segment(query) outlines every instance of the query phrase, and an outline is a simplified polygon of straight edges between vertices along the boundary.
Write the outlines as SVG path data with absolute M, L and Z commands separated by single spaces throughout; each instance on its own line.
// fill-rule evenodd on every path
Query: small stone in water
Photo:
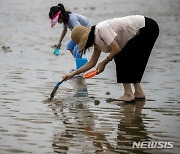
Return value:
M 106 95 L 110 95 L 110 92 L 106 92 Z
M 112 98 L 108 98 L 107 97 L 106 102 L 113 102 L 115 100 Z
M 94 103 L 95 105 L 99 105 L 100 103 L 100 101 L 99 100 L 95 100 Z

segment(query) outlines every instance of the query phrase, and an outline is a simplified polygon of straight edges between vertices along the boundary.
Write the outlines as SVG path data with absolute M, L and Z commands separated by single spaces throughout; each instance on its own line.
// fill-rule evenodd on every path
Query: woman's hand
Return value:
M 61 47 L 61 43 L 58 43 L 56 46 L 55 44 L 56 48 L 60 48 Z
M 71 73 L 63 75 L 62 79 L 66 79 L 63 81 L 66 81 L 70 79 L 75 76 L 74 72 Z
M 105 65 L 104 61 L 103 61 L 99 63 L 96 69 L 98 71 L 97 74 L 99 74 L 103 72 L 105 68 L 106 63 Z

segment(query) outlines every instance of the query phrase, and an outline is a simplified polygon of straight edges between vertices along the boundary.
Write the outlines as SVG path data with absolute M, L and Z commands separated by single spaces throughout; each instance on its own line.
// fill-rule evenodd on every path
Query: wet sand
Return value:
M 68 72 L 75 67 L 75 63 L 70 53 L 64 49 L 70 37 L 70 31 L 64 40 L 59 57 L 54 55 L 52 46 L 58 42 L 58 34 L 62 29 L 62 25 L 57 25 L 54 29 L 50 29 L 50 22 L 48 18 L 49 8 L 60 1 L 55 1 L 33 0 L 29 1 L 23 0 L 0 0 L 0 18 L 1 22 L 0 27 L 0 93 L 0 153 L 4 154 L 21 153 L 37 153 L 41 154 L 52 153 L 76 153 L 80 154 L 89 153 L 133 153 L 152 154 L 157 153 L 162 154 L 171 153 L 175 154 L 179 153 L 180 147 L 180 127 L 179 123 L 180 95 L 180 39 L 179 34 L 180 16 L 179 12 L 180 8 L 180 4 L 179 0 L 158 0 L 154 1 L 138 0 L 113 0 L 109 1 L 105 0 L 93 0 L 89 1 L 79 0 L 75 2 L 68 0 L 62 0 L 65 6 L 71 11 L 85 15 L 95 24 L 100 21 L 110 18 L 135 14 L 140 14 L 154 18 L 159 23 L 160 29 L 160 35 L 152 52 L 142 83 L 147 99 L 130 103 L 115 104 L 107 100 L 119 97 L 123 92 L 122 84 L 116 84 L 115 66 L 113 61 L 107 65 L 106 70 L 101 74 L 91 79 L 87 80 L 77 77 L 60 85 L 54 100 L 49 102 L 44 101 L 49 97 L 56 83 L 61 80 L 62 75 Z M 173 142 L 174 147 L 171 149 L 132 149 L 132 145 L 133 141 L 168 141 Z M 101 60 L 107 55 L 102 53 Z M 88 52 L 87 57 L 89 58 L 92 52 Z

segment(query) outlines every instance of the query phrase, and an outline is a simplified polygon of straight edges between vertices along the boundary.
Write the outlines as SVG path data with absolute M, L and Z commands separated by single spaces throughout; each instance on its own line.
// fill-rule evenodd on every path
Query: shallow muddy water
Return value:
M 50 6 L 57 4 L 60 1 L 30 0 L 0 0 L 0 6 L 0 101 L 0 154 L 25 153 L 37 153 L 41 154 L 52 153 L 84 154 L 85 153 L 124 153 L 151 154 L 158 153 L 162 154 L 171 153 L 175 154 L 179 153 L 180 147 L 180 124 L 179 120 L 180 110 L 180 44 L 179 30 L 180 22 L 180 4 L 179 0 L 158 0 L 154 1 L 140 0 L 113 0 L 109 1 L 105 0 L 92 1 L 77 0 L 79 1 L 62 0 L 63 4 L 71 11 L 87 16 L 93 24 L 106 19 L 133 14 L 140 14 L 154 18 L 159 23 L 160 29 L 160 35 L 153 50 L 142 81 L 142 85 L 146 94 L 147 100 L 139 100 L 133 103 L 125 103 L 117 104 L 110 102 L 110 98 L 118 98 L 123 92 L 122 84 L 116 84 L 115 66 L 113 61 L 107 65 L 106 70 L 101 74 L 91 79 L 85 80 L 79 76 L 61 84 L 53 101 L 46 102 L 56 83 L 61 80 L 62 75 L 68 72 L 75 67 L 75 63 L 70 53 L 64 49 L 70 37 L 69 31 L 61 47 L 61 52 L 59 56 L 54 56 L 52 46 L 57 43 L 62 26 L 57 24 L 55 28 L 50 29 L 50 22 L 48 16 Z M 171 142 L 174 148 L 132 148 L 133 142 L 144 142 L 152 141 Z M 105 58 L 107 54 L 102 54 L 101 59 Z M 92 52 L 90 51 L 86 56 L 89 58 Z

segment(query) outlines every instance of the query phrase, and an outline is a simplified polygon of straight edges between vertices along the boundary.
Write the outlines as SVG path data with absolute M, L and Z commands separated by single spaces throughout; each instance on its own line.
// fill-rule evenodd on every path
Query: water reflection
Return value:
M 75 93 L 74 97 L 83 97 L 83 100 L 77 99 L 70 100 L 68 97 L 68 102 L 66 103 L 64 98 L 64 102 L 59 103 L 55 103 L 54 105 L 51 104 L 55 116 L 59 117 L 62 120 L 64 128 L 60 130 L 60 132 L 54 134 L 52 147 L 53 145 L 54 152 L 61 153 L 74 152 L 74 151 L 79 153 L 84 152 L 98 152 L 103 151 L 104 147 L 106 147 L 106 149 L 114 149 L 114 147 L 110 144 L 106 138 L 104 133 L 96 131 L 95 126 L 95 120 L 97 120 L 97 118 L 90 110 L 88 105 L 87 104 L 88 98 L 85 97 L 88 96 L 87 87 L 83 78 L 82 77 L 78 77 L 73 79 L 74 85 L 74 89 Z
M 62 111 L 63 119 L 64 119 L 63 123 L 64 127 L 64 131 L 54 134 L 53 144 L 52 145 L 54 149 L 54 152 L 62 153 L 72 152 L 79 153 L 83 152 L 84 153 L 89 152 L 87 153 L 95 152 L 95 153 L 104 151 L 104 148 L 110 150 L 114 151 L 114 147 L 109 143 L 103 131 L 102 132 L 96 131 L 95 126 L 95 122 L 96 118 L 94 114 L 88 109 L 88 107 L 81 102 L 79 103 L 75 102 L 75 104 L 70 106 L 68 106 L 72 108 L 68 110 L 72 112 L 70 114 L 68 111 L 68 114 L 64 112 L 64 114 Z
M 62 121 L 62 125 L 58 131 L 54 133 L 53 141 L 52 145 L 54 152 L 59 153 L 97 153 L 101 152 L 118 153 L 123 153 L 136 152 L 148 153 L 141 149 L 132 149 L 132 141 L 147 141 L 151 139 L 146 131 L 146 126 L 143 121 L 143 117 L 146 116 L 141 112 L 145 104 L 145 100 L 137 101 L 133 104 L 129 104 L 123 103 L 115 107 L 121 107 L 116 109 L 110 108 L 109 109 L 99 108 L 93 109 L 89 106 L 87 102 L 91 99 L 83 96 L 88 96 L 87 87 L 85 81 L 80 77 L 73 79 L 75 95 L 71 100 L 69 97 L 62 102 L 51 104 L 51 108 L 53 109 L 54 115 Z M 101 118 L 97 116 L 102 112 L 106 112 L 106 109 L 110 113 L 107 117 Z M 109 135 L 110 133 L 116 135 Z
M 64 98 L 63 102 L 61 102 L 57 103 L 57 101 L 52 104 L 51 105 L 51 109 L 52 107 L 55 116 L 60 118 L 63 124 L 63 129 L 59 132 L 54 134 L 53 142 L 52 147 L 53 145 L 54 152 L 61 153 L 65 153 L 69 151 L 70 151 L 71 147 L 76 147 L 76 142 L 73 142 L 73 140 L 77 140 L 81 138 L 81 134 L 87 130 L 90 130 L 94 123 L 93 119 L 93 115 L 89 110 L 85 104 L 79 98 L 83 97 L 83 100 L 86 102 L 88 98 L 86 98 L 88 95 L 87 86 L 82 76 L 78 76 L 72 79 L 73 80 L 72 84 L 73 84 L 74 97 L 72 97 Z
M 88 92 L 87 87 L 85 80 L 82 76 L 78 76 L 73 79 L 74 80 L 73 84 L 74 82 L 74 88 L 75 92 L 74 97 L 87 97 L 88 96 Z
M 144 141 L 148 141 L 151 139 L 148 135 L 146 128 L 146 126 L 144 123 L 143 119 L 145 116 L 142 112 L 142 110 L 145 104 L 145 100 L 139 100 L 132 104 L 127 103 L 121 104 L 120 103 L 120 107 L 124 110 L 122 110 L 123 117 L 121 119 L 119 124 L 118 125 L 118 131 L 119 129 L 117 136 L 117 149 L 118 149 L 123 152 L 123 150 L 134 151 L 135 153 L 135 151 L 143 153 L 147 153 L 142 151 L 145 151 L 141 149 L 132 149 L 132 143 L 135 142 Z

